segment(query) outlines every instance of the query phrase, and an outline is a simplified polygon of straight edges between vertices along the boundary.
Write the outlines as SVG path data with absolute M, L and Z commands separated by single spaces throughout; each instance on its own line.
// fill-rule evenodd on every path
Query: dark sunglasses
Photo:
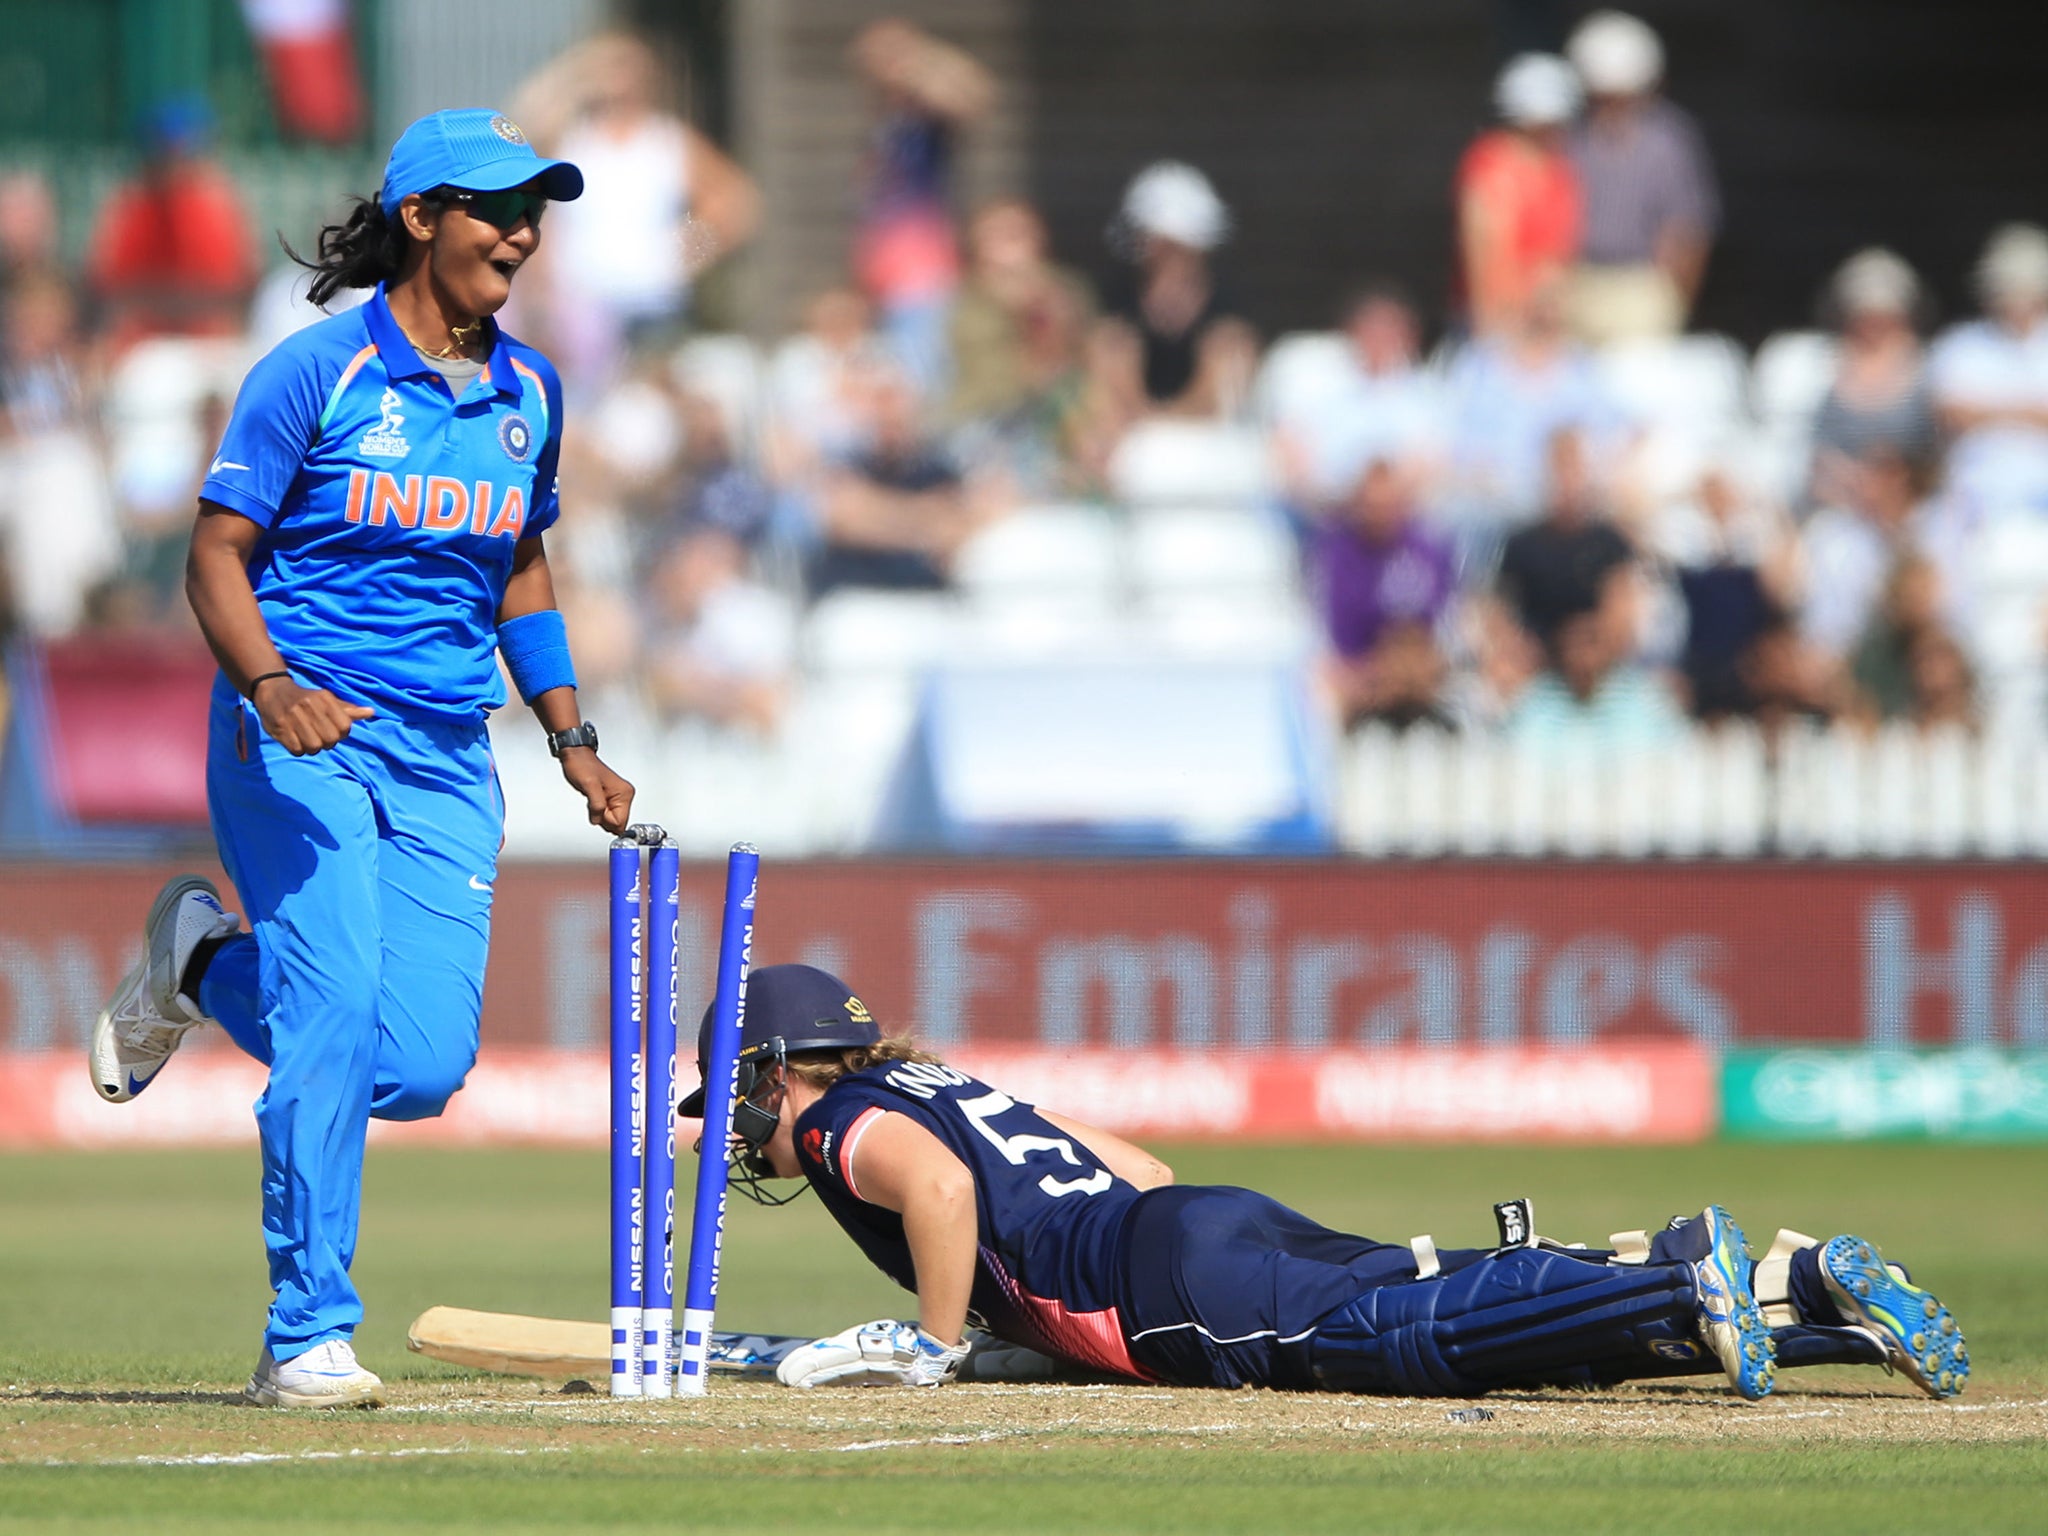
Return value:
M 523 187 L 491 191 L 450 188 L 445 189 L 445 196 L 451 205 L 462 207 L 469 216 L 504 231 L 514 228 L 523 219 L 538 230 L 548 199 L 537 189 Z

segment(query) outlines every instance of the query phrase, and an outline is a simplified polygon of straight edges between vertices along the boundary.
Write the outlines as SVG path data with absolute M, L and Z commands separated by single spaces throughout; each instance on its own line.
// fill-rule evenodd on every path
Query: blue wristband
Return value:
M 559 687 L 576 687 L 576 679 L 562 615 L 555 609 L 544 609 L 505 620 L 497 626 L 498 645 L 508 671 L 524 702 L 529 704 L 541 694 Z

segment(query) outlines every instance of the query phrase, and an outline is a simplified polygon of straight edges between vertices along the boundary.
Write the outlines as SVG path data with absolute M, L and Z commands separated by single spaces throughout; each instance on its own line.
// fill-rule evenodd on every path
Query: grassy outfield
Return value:
M 622 1405 L 477 1377 L 404 1353 L 404 1324 L 433 1303 L 598 1318 L 604 1305 L 604 1167 L 598 1154 L 373 1152 L 357 1275 L 369 1309 L 358 1350 L 394 1387 L 394 1406 L 381 1413 L 285 1417 L 232 1406 L 259 1344 L 264 1285 L 253 1152 L 0 1157 L 0 1533 L 34 1530 L 425 1527 L 506 1531 L 643 1523 L 702 1528 L 1013 1531 L 1462 1530 L 1698 1529 L 1704 1519 L 1828 1531 L 2037 1529 L 2048 1472 L 2048 1225 L 2040 1216 L 2048 1149 L 1716 1147 L 1650 1150 L 1167 1148 L 1183 1182 L 1236 1182 L 1267 1190 L 1331 1224 L 1396 1240 L 1427 1230 L 1445 1247 L 1491 1241 L 1490 1201 L 1527 1193 L 1547 1234 L 1586 1241 L 1721 1200 L 1763 1246 L 1778 1225 L 1871 1235 L 1939 1291 L 1967 1328 L 1976 1374 L 1959 1410 L 1931 1404 L 1877 1372 L 1789 1372 L 1773 1400 L 1748 1407 L 1704 1386 L 1499 1398 L 1490 1423 L 1447 1423 L 1443 1405 L 1244 1394 L 966 1387 L 939 1393 L 795 1393 L 732 1386 L 702 1404 Z M 823 1332 L 911 1308 L 806 1201 L 780 1212 L 734 1203 L 720 1324 L 775 1332 Z

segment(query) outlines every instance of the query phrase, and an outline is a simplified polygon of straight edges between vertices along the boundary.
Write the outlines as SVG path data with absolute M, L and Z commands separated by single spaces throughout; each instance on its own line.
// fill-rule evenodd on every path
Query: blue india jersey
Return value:
M 1151 1374 L 1133 1360 L 1126 1342 L 1123 1247 L 1127 1216 L 1142 1197 L 1135 1187 L 1111 1174 L 1089 1151 L 1025 1105 L 947 1065 L 898 1062 L 881 1064 L 840 1079 L 796 1121 L 794 1135 L 800 1166 L 831 1214 L 878 1267 L 907 1289 L 915 1290 L 915 1272 L 899 1215 L 860 1197 L 860 1139 L 882 1113 L 904 1113 L 938 1138 L 970 1171 L 975 1184 L 979 1226 L 979 1259 L 970 1304 L 991 1331 L 1003 1338 L 1108 1372 L 1141 1378 Z
M 495 328 L 484 372 L 456 399 L 442 375 L 422 360 L 395 321 L 381 287 L 364 305 L 291 335 L 257 363 L 245 380 L 200 496 L 262 526 L 249 574 L 270 634 L 296 679 L 405 719 L 477 719 L 506 701 L 496 661 L 496 621 L 518 541 L 554 523 L 562 411 L 559 379 L 544 357 Z

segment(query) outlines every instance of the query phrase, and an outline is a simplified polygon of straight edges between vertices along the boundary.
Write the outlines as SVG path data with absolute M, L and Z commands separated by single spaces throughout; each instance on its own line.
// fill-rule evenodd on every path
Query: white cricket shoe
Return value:
M 181 978 L 196 946 L 204 940 L 226 938 L 239 930 L 239 916 L 223 911 L 216 887 L 202 876 L 184 875 L 168 880 L 153 903 L 145 923 L 145 958 L 124 978 L 97 1019 L 89 1048 L 89 1071 L 96 1090 L 109 1102 L 126 1102 L 144 1090 L 194 1025 L 208 1022 L 194 999 L 179 991 Z
M 332 1340 L 317 1345 L 287 1361 L 278 1363 L 266 1347 L 242 1396 L 254 1406 L 317 1409 L 380 1405 L 383 1400 L 381 1378 L 359 1365 L 349 1340 Z

